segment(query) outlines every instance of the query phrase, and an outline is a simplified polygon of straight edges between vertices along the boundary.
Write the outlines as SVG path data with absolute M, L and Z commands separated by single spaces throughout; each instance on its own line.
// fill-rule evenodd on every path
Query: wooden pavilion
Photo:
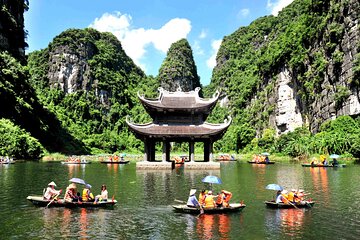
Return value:
M 231 118 L 225 120 L 224 123 L 218 124 L 207 123 L 206 120 L 218 100 L 219 94 L 218 90 L 210 99 L 204 99 L 199 97 L 200 88 L 196 88 L 194 91 L 186 92 L 179 91 L 173 92 L 167 91 L 159 87 L 159 96 L 155 99 L 148 99 L 138 93 L 138 96 L 142 104 L 154 121 L 146 124 L 137 124 L 130 122 L 128 118 L 126 119 L 129 129 L 134 133 L 136 137 L 140 139 L 144 142 L 145 146 L 144 162 L 151 163 L 160 162 L 155 160 L 155 146 L 156 142 L 163 142 L 162 163 L 171 163 L 170 156 L 170 142 L 189 142 L 189 151 L 188 155 L 189 163 L 194 163 L 194 142 L 203 142 L 204 146 L 204 163 L 212 162 L 213 158 L 213 143 L 222 137 L 231 123 Z

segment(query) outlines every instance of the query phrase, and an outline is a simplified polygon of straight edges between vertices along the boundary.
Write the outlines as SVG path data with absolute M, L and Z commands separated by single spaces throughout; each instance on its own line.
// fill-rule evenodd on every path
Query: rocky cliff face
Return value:
M 90 67 L 87 61 L 94 56 L 95 48 L 92 44 L 81 44 L 75 51 L 68 46 L 59 46 L 51 50 L 49 54 L 49 62 L 50 64 L 48 74 L 49 84 L 51 88 L 58 88 L 64 91 L 66 94 L 75 92 L 79 90 L 90 90 L 93 82 L 94 82 L 90 75 Z
M 360 2 L 356 0 L 302 1 L 296 0 L 281 12 L 278 17 L 269 16 L 257 20 L 248 27 L 242 27 L 231 35 L 224 38 L 217 57 L 217 65 L 214 70 L 212 84 L 223 87 L 229 100 L 229 106 L 239 114 L 244 115 L 248 112 L 252 117 L 248 119 L 255 128 L 259 136 L 264 128 L 270 127 L 275 129 L 278 136 L 301 126 L 308 126 L 312 132 L 317 132 L 324 121 L 343 115 L 358 116 L 360 112 L 360 102 L 358 73 L 354 73 L 354 69 L 360 68 L 360 29 L 359 25 L 360 7 Z
M 25 41 L 24 20 L 23 14 L 26 9 L 27 11 L 28 1 L 20 0 L 0 0 L 0 50 L 6 50 L 15 57 L 24 61 L 25 52 L 25 48 L 27 45 Z
M 300 88 L 296 79 L 296 73 L 288 74 L 290 70 L 283 66 L 283 71 L 279 73 L 277 80 L 277 88 L 275 92 L 277 105 L 276 111 L 274 112 L 276 121 L 273 124 L 279 134 L 285 133 L 294 129 L 294 127 L 299 127 L 309 123 L 311 132 L 316 132 L 324 121 L 335 118 L 342 115 L 347 115 L 356 116 L 360 114 L 360 98 L 358 86 L 351 84 L 353 81 L 353 66 L 355 61 L 355 57 L 358 53 L 360 41 L 359 19 L 360 13 L 360 2 L 353 0 L 347 5 L 343 5 L 340 9 L 339 18 L 327 24 L 336 24 L 343 29 L 341 41 L 334 48 L 333 52 L 341 53 L 339 62 L 334 58 L 334 54 L 330 55 L 324 54 L 327 65 L 323 74 L 320 91 L 311 101 L 307 102 L 301 101 L 298 92 Z M 328 42 L 323 39 L 319 42 L 314 44 L 310 50 L 310 55 L 314 56 L 317 52 L 326 52 Z M 308 62 L 306 65 L 306 71 L 311 71 L 312 63 Z

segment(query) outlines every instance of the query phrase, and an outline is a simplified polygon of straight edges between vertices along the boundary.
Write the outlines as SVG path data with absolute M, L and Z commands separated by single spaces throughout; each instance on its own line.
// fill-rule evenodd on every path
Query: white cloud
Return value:
M 248 9 L 241 9 L 237 15 L 237 18 L 243 18 L 248 16 L 250 12 L 250 10 Z
M 207 31 L 204 29 L 203 28 L 199 36 L 197 36 L 201 39 L 203 39 L 207 37 Z
M 221 44 L 222 40 L 222 39 L 218 40 L 213 40 L 211 45 L 212 47 L 212 54 L 210 58 L 206 61 L 207 65 L 210 69 L 213 69 L 216 65 L 216 56 Z
M 198 40 L 195 40 L 193 46 L 192 44 L 192 49 L 195 54 L 200 55 L 204 55 L 204 50 L 201 48 L 200 43 Z
M 285 7 L 294 1 L 292 0 L 277 0 L 274 2 L 273 2 L 270 0 L 268 0 L 267 4 L 267 8 L 270 10 L 272 15 L 277 16 L 280 11 Z
M 112 14 L 108 13 L 104 13 L 100 18 L 96 18 L 93 23 L 88 26 L 94 28 L 102 32 L 111 32 L 121 41 L 123 49 L 127 54 L 138 65 L 144 70 L 146 69 L 145 63 L 141 63 L 141 59 L 146 53 L 146 49 L 149 44 L 153 44 L 156 49 L 164 53 L 166 53 L 171 44 L 183 38 L 186 38 L 191 30 L 191 22 L 186 19 L 176 18 L 172 19 L 159 29 L 132 28 L 132 17 L 127 14 L 121 14 L 119 11 Z

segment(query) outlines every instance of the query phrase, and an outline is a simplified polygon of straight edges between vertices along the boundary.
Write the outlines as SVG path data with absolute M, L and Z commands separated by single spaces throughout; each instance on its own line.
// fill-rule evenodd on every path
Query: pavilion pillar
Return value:
M 149 154 L 150 152 L 149 156 L 150 154 L 149 158 L 149 161 L 154 162 L 155 160 L 155 143 L 154 141 L 150 141 L 149 144 L 149 149 L 150 147 Z
M 209 162 L 209 156 L 210 148 L 209 150 L 210 145 L 209 142 L 205 141 L 207 142 L 204 142 L 204 162 Z
M 213 141 L 210 140 L 209 145 L 209 161 L 212 162 L 213 160 Z
M 167 153 L 166 155 L 167 152 L 167 144 L 165 140 L 163 141 L 162 152 L 162 162 L 166 162 L 167 159 L 166 158 Z
M 194 162 L 194 142 L 190 141 L 192 142 L 189 142 L 189 151 L 190 155 L 189 153 L 190 162 Z
M 147 140 L 145 140 L 144 143 L 144 161 L 149 161 L 149 156 L 150 156 L 149 152 L 149 148 L 148 144 L 149 144 Z
M 170 149 L 171 147 L 170 142 L 166 141 L 166 161 L 169 162 L 170 162 Z

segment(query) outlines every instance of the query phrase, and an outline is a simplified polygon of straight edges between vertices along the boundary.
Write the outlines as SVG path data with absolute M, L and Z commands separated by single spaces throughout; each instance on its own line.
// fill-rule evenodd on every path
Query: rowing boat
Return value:
M 266 206 L 270 208 L 311 208 L 316 203 L 312 201 L 303 201 L 292 204 L 286 203 L 277 203 L 274 201 L 265 201 Z
M 275 162 L 274 161 L 264 162 L 249 161 L 248 162 L 248 163 L 255 164 L 275 164 Z
M 96 203 L 92 202 L 68 202 L 61 198 L 55 201 L 51 202 L 51 200 L 47 200 L 43 199 L 43 196 L 28 196 L 27 199 L 28 200 L 34 204 L 35 206 L 44 207 L 48 206 L 49 207 L 60 207 L 75 208 L 79 207 L 84 208 L 100 208 L 113 207 L 117 202 L 117 200 L 101 201 Z
M 14 161 L 8 161 L 10 162 L 4 161 L 0 161 L 0 164 L 13 164 L 16 162 Z
M 81 161 L 77 162 L 73 161 L 75 162 L 68 161 L 70 162 L 65 161 L 60 163 L 63 164 L 68 165 L 72 164 L 70 165 L 77 164 L 89 164 L 92 162 L 86 161 Z
M 129 163 L 129 160 L 125 160 L 127 161 L 101 161 L 101 163 L 106 164 L 125 164 Z
M 204 212 L 205 213 L 209 214 L 216 213 L 221 213 L 236 212 L 240 211 L 247 206 L 244 204 L 238 203 L 240 204 L 235 203 L 231 203 L 229 207 L 223 207 L 207 208 L 203 208 Z M 172 206 L 176 212 L 188 213 L 193 214 L 199 214 L 200 212 L 200 208 L 188 207 L 189 206 L 182 204 L 184 205 L 174 205 Z
M 318 164 L 304 163 L 300 165 L 304 166 L 302 167 L 346 167 L 346 164 L 329 165 Z

